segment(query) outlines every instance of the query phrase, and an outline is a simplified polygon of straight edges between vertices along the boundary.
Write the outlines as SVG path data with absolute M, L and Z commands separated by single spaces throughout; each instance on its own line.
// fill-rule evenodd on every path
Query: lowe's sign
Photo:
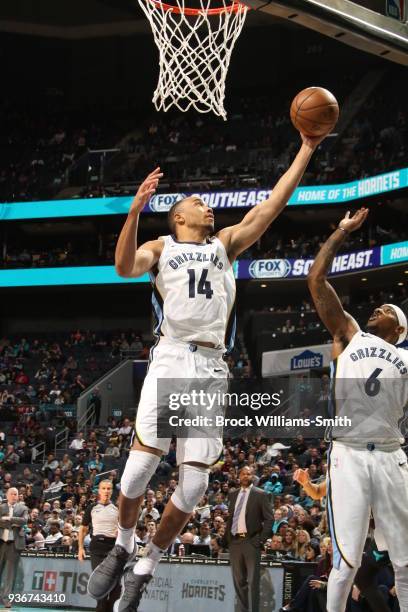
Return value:
M 0 203 L 0 220 L 36 219 L 107 215 L 127 214 L 134 196 L 113 197 L 14 203 Z M 290 206 L 309 205 L 341 204 L 380 194 L 391 192 L 408 187 L 408 168 L 399 170 L 347 183 L 331 185 L 303 186 L 297 188 L 288 202 Z M 181 193 L 158 194 L 152 197 L 143 210 L 144 213 L 166 213 L 176 201 L 190 195 L 197 195 L 209 206 L 214 209 L 251 208 L 269 197 L 272 189 L 253 189 L 223 192 Z
M 308 369 L 313 368 L 322 368 L 324 359 L 322 353 L 318 352 L 314 352 L 310 350 L 305 350 L 299 354 L 292 357 L 290 363 L 290 367 L 291 371 Z
M 278 376 L 292 373 L 305 372 L 311 369 L 328 367 L 330 363 L 331 357 L 332 344 L 327 344 L 323 345 L 314 345 L 307 348 L 296 348 L 281 350 L 267 351 L 262 354 L 262 377 Z

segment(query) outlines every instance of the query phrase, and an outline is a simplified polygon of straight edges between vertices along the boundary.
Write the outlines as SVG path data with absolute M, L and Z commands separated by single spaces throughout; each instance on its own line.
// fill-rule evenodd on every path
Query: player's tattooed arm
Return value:
M 122 229 L 116 246 L 115 255 L 115 269 L 119 276 L 126 277 L 138 277 L 152 269 L 159 259 L 163 246 L 163 242 L 159 240 L 150 241 L 138 248 L 137 243 L 137 237 L 139 217 L 140 213 L 150 198 L 155 192 L 160 179 L 163 175 L 158 167 L 151 173 L 147 177 L 140 186 L 133 200 L 125 223 Z
M 285 208 L 290 198 L 300 182 L 311 158 L 313 153 L 324 137 L 312 138 L 302 135 L 302 145 L 296 157 L 289 168 L 277 183 L 268 199 L 257 205 L 250 210 L 239 224 L 225 228 L 218 233 L 219 238 L 223 242 L 231 261 L 257 241 L 267 230 L 271 224 Z
M 334 339 L 334 352 L 341 352 L 359 328 L 355 320 L 345 311 L 335 290 L 327 280 L 327 276 L 335 256 L 349 233 L 360 228 L 367 216 L 368 209 L 363 208 L 350 217 L 349 211 L 338 227 L 323 245 L 317 255 L 308 275 L 308 284 L 315 306 L 320 318 Z

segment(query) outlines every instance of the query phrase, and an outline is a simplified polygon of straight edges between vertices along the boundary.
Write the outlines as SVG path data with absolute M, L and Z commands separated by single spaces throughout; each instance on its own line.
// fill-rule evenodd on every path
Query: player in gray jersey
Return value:
M 388 304 L 375 308 L 366 325 L 366 331 L 361 331 L 357 322 L 345 311 L 337 294 L 327 280 L 327 275 L 336 254 L 350 233 L 360 228 L 367 216 L 368 210 L 363 208 L 350 217 L 349 212 L 320 250 L 308 274 L 308 284 L 319 316 L 333 337 L 332 361 L 331 368 L 333 401 L 332 405 L 337 415 L 350 417 L 352 425 L 348 428 L 333 428 L 329 454 L 327 482 L 328 497 L 327 510 L 333 546 L 333 569 L 329 577 L 327 607 L 328 612 L 344 612 L 348 595 L 361 560 L 371 512 L 378 530 L 383 536 L 382 549 L 387 549 L 394 568 L 397 593 L 401 612 L 408 612 L 408 470 L 407 457 L 401 446 L 404 440 L 399 427 L 408 399 L 408 352 L 396 346 L 404 341 L 407 335 L 407 317 L 398 305 Z
M 116 584 L 134 550 L 134 530 L 146 487 L 156 469 L 162 455 L 168 452 L 170 440 L 157 436 L 158 410 L 165 406 L 158 399 L 157 386 L 160 379 L 174 380 L 180 378 L 196 381 L 205 379 L 225 384 L 229 371 L 222 355 L 232 347 L 235 324 L 234 310 L 235 282 L 232 265 L 235 259 L 261 237 L 284 208 L 301 179 L 316 147 L 324 139 L 302 136 L 302 145 L 293 163 L 276 185 L 268 199 L 252 208 L 238 224 L 214 232 L 214 213 L 198 196 L 187 197 L 175 204 L 169 212 L 170 234 L 138 246 L 137 233 L 140 213 L 156 189 L 162 175 L 159 167 L 149 175 L 136 195 L 116 246 L 115 263 L 117 272 L 123 277 L 137 277 L 149 272 L 153 286 L 153 303 L 156 326 L 157 343 L 153 349 L 137 412 L 134 442 L 121 480 L 118 537 L 115 547 L 90 576 L 88 592 L 97 599 L 105 597 Z M 184 527 L 196 505 L 207 489 L 210 466 L 216 462 L 222 452 L 222 437 L 194 437 L 190 436 L 177 439 L 177 462 L 179 466 L 179 483 L 167 505 L 156 534 L 147 547 L 145 556 L 124 574 L 122 595 L 116 606 L 118 612 L 134 612 L 138 607 L 142 593 L 151 579 L 161 557 Z

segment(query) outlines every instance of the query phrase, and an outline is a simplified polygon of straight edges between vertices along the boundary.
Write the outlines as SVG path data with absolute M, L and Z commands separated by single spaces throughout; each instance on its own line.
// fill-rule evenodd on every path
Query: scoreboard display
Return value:
M 380 14 L 392 17 L 399 20 L 404 21 L 406 20 L 407 16 L 406 8 L 407 0 L 352 0 L 353 3 L 364 7 Z

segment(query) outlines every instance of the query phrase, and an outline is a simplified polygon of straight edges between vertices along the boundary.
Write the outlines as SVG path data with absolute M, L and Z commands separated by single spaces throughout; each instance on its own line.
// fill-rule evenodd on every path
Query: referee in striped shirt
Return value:
M 111 480 L 103 480 L 99 483 L 98 494 L 98 501 L 88 506 L 85 512 L 78 536 L 78 560 L 83 561 L 85 557 L 84 540 L 89 531 L 91 531 L 91 540 L 90 547 L 91 565 L 93 570 L 103 561 L 107 554 L 113 547 L 115 543 L 117 534 L 118 514 L 118 508 L 112 503 L 111 499 L 113 490 Z M 103 600 L 99 600 L 96 607 L 97 612 L 112 612 L 114 603 L 120 596 L 120 583 Z

